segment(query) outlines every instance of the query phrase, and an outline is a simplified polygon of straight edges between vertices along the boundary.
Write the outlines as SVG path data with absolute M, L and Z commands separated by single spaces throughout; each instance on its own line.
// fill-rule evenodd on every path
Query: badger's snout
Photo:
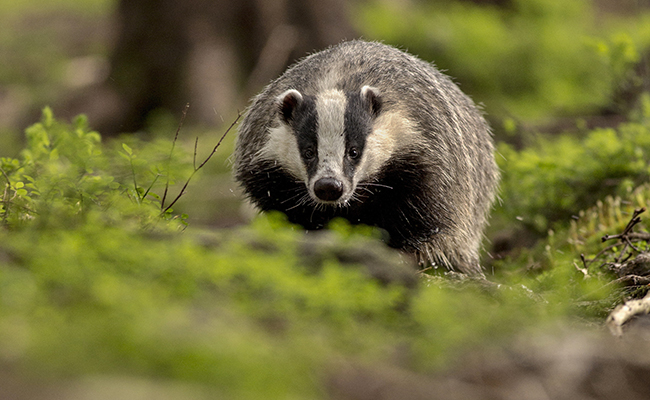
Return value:
M 335 178 L 327 177 L 316 180 L 314 184 L 314 193 L 318 199 L 325 201 L 335 201 L 341 198 L 342 194 L 343 196 L 344 187 L 342 182 Z

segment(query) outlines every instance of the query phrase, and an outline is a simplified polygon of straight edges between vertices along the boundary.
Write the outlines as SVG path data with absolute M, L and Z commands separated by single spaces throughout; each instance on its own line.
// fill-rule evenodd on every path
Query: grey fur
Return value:
M 264 159 L 259 155 L 269 139 L 269 129 L 279 127 L 277 96 L 290 89 L 314 96 L 328 89 L 338 89 L 348 92 L 359 91 L 365 86 L 376 88 L 382 100 L 381 113 L 391 113 L 408 122 L 388 125 L 400 130 L 388 132 L 397 142 L 385 165 L 401 165 L 404 170 L 404 180 L 408 181 L 411 173 L 419 179 L 405 184 L 419 187 L 420 197 L 404 204 L 418 204 L 415 209 L 397 210 L 405 216 L 392 218 L 404 226 L 388 227 L 398 232 L 410 232 L 410 225 L 419 225 L 417 219 L 431 221 L 432 229 L 425 237 L 408 238 L 399 247 L 415 253 L 422 264 L 437 264 L 466 273 L 481 273 L 479 254 L 487 214 L 494 200 L 499 174 L 494 159 L 494 148 L 490 129 L 474 103 L 447 77 L 430 64 L 402 51 L 380 43 L 360 41 L 348 41 L 306 57 L 265 88 L 252 102 L 240 127 L 234 157 L 235 176 L 249 198 L 263 210 L 275 207 L 266 205 L 262 192 L 272 196 L 274 182 L 266 182 L 262 176 L 250 177 L 264 172 L 262 162 L 282 169 L 282 161 Z M 392 163 L 399 160 L 414 160 L 415 165 Z M 291 207 L 318 207 L 318 205 L 300 204 Z M 259 187 L 268 185 L 268 192 Z

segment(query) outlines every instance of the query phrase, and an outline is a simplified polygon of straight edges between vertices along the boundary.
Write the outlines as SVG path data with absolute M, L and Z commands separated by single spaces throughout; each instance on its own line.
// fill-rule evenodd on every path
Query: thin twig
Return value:
M 635 225 L 641 221 L 640 214 L 646 211 L 644 207 L 639 209 L 635 209 L 631 218 L 622 233 L 614 235 L 604 235 L 602 238 L 602 242 L 613 239 L 618 239 L 623 238 L 629 234 Z
M 238 112 L 238 114 L 236 118 L 224 133 L 218 142 L 215 146 L 210 154 L 196 170 L 197 171 L 203 167 L 211 158 L 215 153 L 228 133 L 229 133 L 239 120 L 241 117 L 241 112 Z
M 163 196 L 161 202 L 161 211 L 164 213 L 166 210 L 163 211 L 165 202 L 168 192 L 170 177 L 170 166 L 172 157 L 175 147 L 180 131 L 182 127 L 188 110 L 191 104 L 187 103 L 184 109 L 172 143 L 172 147 L 169 156 L 167 164 L 167 179 L 165 187 Z
M 646 232 L 632 232 L 628 234 L 628 236 L 632 241 L 632 239 L 636 241 L 650 241 L 650 233 Z
M 153 187 L 155 183 L 156 183 L 158 179 L 161 175 L 162 174 L 157 174 L 150 185 L 144 193 L 142 197 L 142 199 L 145 199 L 148 194 Z
M 580 268 L 575 262 L 573 263 L 575 268 L 582 273 L 583 273 L 584 277 L 585 278 L 589 278 L 588 268 L 586 266 L 585 259 L 583 254 L 581 254 L 581 259 L 583 262 L 583 264 L 584 268 Z
M 179 193 L 176 197 L 167 207 L 162 210 L 161 214 L 165 214 L 169 210 L 170 210 L 185 192 L 186 189 L 194 175 L 209 161 L 216 152 L 219 147 L 226 136 L 234 127 L 241 117 L 241 112 L 239 112 L 236 118 L 224 133 L 209 155 L 207 157 L 198 167 L 195 167 L 193 171 L 188 178 Z M 196 158 L 196 144 L 194 157 Z M 197 141 L 194 143 L 198 143 L 198 139 Z
M 135 169 L 133 163 L 133 158 L 132 154 L 129 154 L 131 170 L 132 170 L 132 174 L 134 186 L 135 193 L 138 200 L 138 204 L 140 204 L 142 199 L 140 197 L 138 190 L 138 185 L 137 185 Z
M 629 247 L 627 243 L 625 243 L 624 239 L 620 239 L 623 243 L 623 247 L 618 257 L 616 257 L 615 261 L 618 263 L 620 263 L 624 256 L 626 251 L 628 248 Z
M 633 228 L 642 221 L 639 215 L 647 210 L 643 207 L 642 208 L 634 210 L 633 214 L 622 233 L 613 235 L 604 235 L 601 240 L 604 242 L 613 239 L 617 239 L 620 241 L 614 245 L 607 248 L 606 251 L 622 243 L 623 247 L 619 255 L 615 259 L 616 263 L 620 263 L 624 257 L 626 252 L 631 247 L 634 251 L 640 252 L 640 249 L 633 245 L 631 238 L 636 238 L 636 234 L 632 232 Z M 592 261 L 605 251 L 603 249 Z
M 193 161 L 193 170 L 197 170 L 196 165 L 197 151 L 199 138 L 197 137 L 196 137 L 194 146 Z
M 622 248 L 614 258 L 612 262 L 602 262 L 601 267 L 607 266 L 607 268 L 615 272 L 615 266 L 619 266 L 627 261 L 633 256 L 633 252 L 639 253 L 643 251 L 632 243 L 639 241 L 650 241 L 650 233 L 639 233 L 633 232 L 634 227 L 641 221 L 639 215 L 647 210 L 644 208 L 636 209 L 625 227 L 620 234 L 610 235 L 606 235 L 602 237 L 602 242 L 618 238 L 617 242 L 610 245 L 600 251 L 592 259 L 587 259 L 584 254 L 580 254 L 580 258 L 583 264 L 584 270 L 579 268 L 576 264 L 576 268 L 582 272 L 588 271 L 589 266 L 604 255 L 622 245 Z M 625 282 L 625 276 L 609 283 Z
M 619 245 L 618 243 L 610 245 L 609 246 L 602 250 L 593 257 L 592 259 L 588 260 L 585 258 L 584 262 L 586 263 L 585 266 L 587 266 L 591 264 L 599 258 L 599 257 L 608 252 Z M 580 256 L 584 257 L 583 255 Z

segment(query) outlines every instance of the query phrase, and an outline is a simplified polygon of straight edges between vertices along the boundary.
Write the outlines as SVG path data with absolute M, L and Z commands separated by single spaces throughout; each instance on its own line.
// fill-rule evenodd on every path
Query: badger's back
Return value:
M 263 210 L 285 211 L 291 220 L 308 228 L 320 228 L 333 217 L 342 216 L 353 222 L 379 226 L 389 232 L 391 245 L 416 252 L 423 262 L 437 263 L 469 273 L 479 272 L 478 253 L 487 212 L 493 200 L 498 177 L 493 155 L 493 144 L 489 128 L 473 103 L 450 79 L 420 59 L 386 45 L 352 40 L 307 57 L 290 68 L 254 99 L 241 125 L 235 153 L 235 175 L 249 198 Z M 350 143 L 361 140 L 362 154 L 355 160 L 342 150 L 346 161 L 341 162 L 344 198 L 349 185 L 353 193 L 337 202 L 322 201 L 317 191 L 327 172 L 317 173 L 318 183 L 311 182 L 314 161 L 297 150 L 305 137 L 315 136 L 319 151 L 324 137 L 338 140 L 336 135 L 344 135 L 339 144 L 349 150 Z M 318 153 L 315 163 L 319 165 L 331 156 Z M 337 124 L 346 128 L 334 129 L 337 133 L 321 132 Z M 332 117 L 340 108 L 344 116 Z M 296 122 L 303 113 L 305 123 Z M 343 176 L 352 176 L 348 182 Z

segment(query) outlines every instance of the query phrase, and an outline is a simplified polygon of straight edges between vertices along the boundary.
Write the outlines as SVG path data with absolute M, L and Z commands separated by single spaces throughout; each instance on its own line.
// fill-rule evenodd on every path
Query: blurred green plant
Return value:
M 184 193 L 191 179 L 210 159 L 221 142 L 201 164 L 197 165 L 196 151 L 192 165 L 188 162 L 182 148 L 176 148 L 177 133 L 169 152 L 170 141 L 161 139 L 146 144 L 132 137 L 119 144 L 115 141 L 109 149 L 102 146 L 100 135 L 89 129 L 86 118 L 80 115 L 69 125 L 56 121 L 50 109 L 45 108 L 41 122 L 33 125 L 26 130 L 27 145 L 18 158 L 0 158 L 0 169 L 3 191 L 0 200 L 0 221 L 7 227 L 15 228 L 33 222 L 44 227 L 50 227 L 54 224 L 74 225 L 83 221 L 89 213 L 94 213 L 94 217 L 122 220 L 138 221 L 140 226 L 154 226 L 159 224 L 161 214 L 167 222 L 175 220 L 185 223 L 186 215 L 174 215 L 172 207 Z M 174 198 L 166 196 L 171 189 L 178 190 L 178 195 Z M 184 180 L 185 184 L 178 189 L 172 186 Z M 118 213 L 111 211 L 121 209 Z
M 62 212 L 71 215 L 82 215 L 90 205 L 103 203 L 108 193 L 119 188 L 119 183 L 112 177 L 102 173 L 106 166 L 106 159 L 101 157 L 99 133 L 89 131 L 85 118 L 81 117 L 76 119 L 73 126 L 69 127 L 54 120 L 51 110 L 45 108 L 42 121 L 26 130 L 27 146 L 21 154 L 20 159 L 4 158 L 0 159 L 0 171 L 3 177 L 2 207 L 0 211 L 1 220 L 5 225 L 14 226 L 34 219 L 38 215 Z
M 351 226 L 340 219 L 333 224 L 328 245 L 317 258 L 311 253 L 319 233 L 306 234 L 277 214 L 263 215 L 240 229 L 208 231 L 175 229 L 183 225 L 161 212 L 161 200 L 150 194 L 164 188 L 168 170 L 172 180 L 196 170 L 196 162 L 169 159 L 169 143 L 139 146 L 136 141 L 115 144 L 113 149 L 102 144 L 98 134 L 89 130 L 83 117 L 69 125 L 56 121 L 47 109 L 41 122 L 28 129 L 28 144 L 18 159 L 2 159 L 2 227 L 0 231 L 0 365 L 30 382 L 68 382 L 92 376 L 134 376 L 159 382 L 192 383 L 205 398 L 262 399 L 327 398 L 326 383 L 340 361 L 405 369 L 426 374 L 443 367 L 475 348 L 501 345 L 515 336 L 546 328 L 566 318 L 601 316 L 612 304 L 606 300 L 613 290 L 599 279 L 586 279 L 572 264 L 573 255 L 556 253 L 567 243 L 550 236 L 543 259 L 549 267 L 542 273 L 492 276 L 506 286 L 493 285 L 490 290 L 456 286 L 424 276 L 414 285 L 378 278 L 371 270 L 375 261 L 345 256 L 353 245 L 373 253 L 372 246 L 382 246 L 372 228 Z M 597 306 L 586 311 L 576 301 L 585 297 Z M 403 257 L 393 268 L 407 268 Z
M 640 28 L 649 16 L 635 15 L 626 22 L 609 23 L 617 18 L 596 14 L 593 3 L 585 0 L 558 1 L 550 0 L 513 0 L 500 5 L 463 1 L 427 1 L 393 2 L 377 0 L 359 3 L 357 23 L 366 37 L 401 46 L 425 59 L 433 61 L 461 83 L 462 89 L 478 102 L 483 103 L 489 116 L 497 121 L 508 118 L 527 123 L 540 121 L 552 116 L 581 115 L 593 113 L 609 106 L 620 86 L 633 84 L 633 67 L 640 60 L 639 52 L 650 47 L 650 30 Z
M 499 276 L 505 276 L 512 283 L 522 280 L 534 293 L 547 293 L 547 300 L 561 303 L 571 307 L 578 307 L 580 315 L 602 318 L 618 304 L 632 297 L 643 297 L 648 291 L 648 271 L 642 267 L 635 270 L 623 267 L 624 261 L 633 260 L 642 251 L 649 251 L 648 224 L 644 212 L 649 204 L 650 194 L 650 185 L 646 183 L 634 189 L 629 189 L 620 196 L 607 196 L 590 207 L 576 213 L 569 223 L 557 226 L 557 230 L 548 230 L 546 236 L 532 247 L 514 252 L 503 259 L 494 261 L 493 266 Z M 638 237 L 631 236 L 634 245 L 626 238 L 619 238 L 632 225 Z M 574 299 L 572 304 L 566 304 L 566 298 Z M 555 286 L 564 281 L 564 287 Z
M 497 160 L 502 171 L 501 195 L 505 200 L 497 210 L 497 219 L 502 216 L 511 221 L 517 220 L 539 234 L 543 234 L 557 222 L 568 224 L 571 217 L 592 206 L 609 195 L 620 195 L 648 181 L 650 177 L 650 96 L 644 95 L 633 121 L 622 124 L 615 129 L 605 128 L 588 131 L 581 137 L 564 135 L 556 137 L 537 136 L 535 141 L 528 147 L 518 150 L 505 143 L 499 143 Z

